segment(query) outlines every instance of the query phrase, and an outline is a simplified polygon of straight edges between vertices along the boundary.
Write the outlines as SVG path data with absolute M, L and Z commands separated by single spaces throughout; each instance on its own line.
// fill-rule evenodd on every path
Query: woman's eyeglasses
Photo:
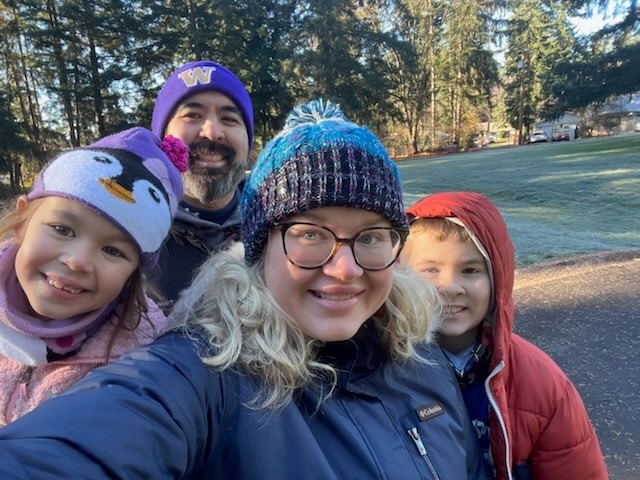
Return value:
M 409 230 L 390 227 L 374 227 L 361 230 L 355 236 L 348 238 L 340 238 L 329 228 L 311 223 L 300 222 L 273 224 L 281 231 L 284 251 L 287 258 L 292 264 L 304 269 L 314 269 L 319 268 L 328 263 L 333 256 L 339 243 L 349 244 L 356 263 L 365 270 L 374 271 L 386 269 L 394 263 L 401 251 Z

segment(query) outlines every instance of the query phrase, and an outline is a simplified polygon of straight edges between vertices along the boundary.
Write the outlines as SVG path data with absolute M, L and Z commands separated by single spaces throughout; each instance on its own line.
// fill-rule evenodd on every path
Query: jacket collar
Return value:
M 338 384 L 344 388 L 349 383 L 366 377 L 374 372 L 385 362 L 386 358 L 379 334 L 373 320 L 368 320 L 351 339 L 335 342 L 328 342 L 321 347 L 318 353 L 318 361 L 331 365 L 338 370 Z

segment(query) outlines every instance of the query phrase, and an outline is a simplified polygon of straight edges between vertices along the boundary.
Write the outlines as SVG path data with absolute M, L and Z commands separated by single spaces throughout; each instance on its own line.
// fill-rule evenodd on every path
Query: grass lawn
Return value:
M 573 142 L 541 143 L 514 147 L 491 148 L 465 153 L 399 160 L 398 165 L 404 185 L 405 201 L 408 206 L 427 194 L 439 191 L 476 191 L 487 195 L 503 213 L 515 245 L 518 267 L 547 260 L 587 253 L 640 248 L 640 134 L 629 134 L 624 136 L 580 140 Z
M 504 215 L 516 248 L 516 259 L 519 267 L 554 259 L 594 252 L 640 249 L 640 134 L 630 134 L 623 136 L 594 139 L 583 139 L 573 142 L 539 143 L 517 147 L 494 144 L 477 151 L 456 154 L 397 160 L 404 186 L 406 206 L 410 205 L 428 193 L 457 190 L 481 192 L 489 197 Z M 13 208 L 16 197 L 6 192 L 6 186 L 0 184 L 0 210 L 7 206 Z

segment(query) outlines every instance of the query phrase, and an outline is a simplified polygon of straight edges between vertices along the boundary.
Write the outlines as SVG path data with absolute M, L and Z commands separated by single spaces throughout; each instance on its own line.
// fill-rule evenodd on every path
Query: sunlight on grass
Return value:
M 518 265 L 522 266 L 543 260 L 607 250 L 640 249 L 640 134 L 553 144 L 488 149 L 461 154 L 402 160 L 397 163 L 404 183 L 405 201 L 408 206 L 427 194 L 439 191 L 478 191 L 488 196 L 503 213 L 516 247 Z
M 640 176 L 635 178 L 630 178 L 615 180 L 611 182 L 613 186 L 617 187 L 634 186 L 638 186 L 639 189 L 640 187 Z
M 629 169 L 607 170 L 583 172 L 578 173 L 574 170 L 565 170 L 559 171 L 547 176 L 540 176 L 532 179 L 533 182 L 558 181 L 557 180 L 573 181 L 581 179 L 598 179 L 598 177 L 625 177 L 624 181 L 636 183 L 640 182 L 640 168 L 635 170 Z M 607 181 L 607 179 L 602 178 L 601 180 Z

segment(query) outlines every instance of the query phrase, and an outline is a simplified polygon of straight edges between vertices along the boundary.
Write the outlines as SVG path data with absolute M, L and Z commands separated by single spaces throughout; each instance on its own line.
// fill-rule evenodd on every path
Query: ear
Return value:
M 29 201 L 26 195 L 20 195 L 17 200 L 16 205 L 16 210 L 19 211 L 23 210 L 25 208 L 29 205 Z
M 13 229 L 15 239 L 18 244 L 21 244 L 22 240 L 23 232 L 25 226 L 27 222 L 25 218 L 25 220 L 15 225 Z M 22 195 L 17 198 L 16 204 L 16 212 L 22 211 L 29 206 L 30 202 L 26 195 Z

